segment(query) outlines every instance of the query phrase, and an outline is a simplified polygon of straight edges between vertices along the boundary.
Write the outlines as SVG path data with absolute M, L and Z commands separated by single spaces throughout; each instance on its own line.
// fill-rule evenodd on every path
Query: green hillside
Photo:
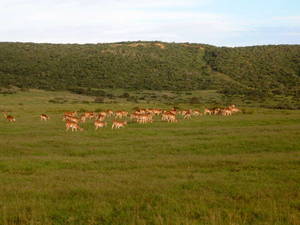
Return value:
M 19 87 L 58 90 L 75 89 L 79 87 L 102 88 L 142 89 L 157 90 L 196 90 L 215 89 L 222 93 L 230 95 L 249 95 L 261 96 L 280 95 L 299 96 L 300 78 L 300 45 L 259 46 L 232 48 L 223 48 L 199 44 L 185 44 L 154 42 L 123 42 L 110 44 L 45 44 L 23 43 L 0 43 L 0 86 L 14 85 Z

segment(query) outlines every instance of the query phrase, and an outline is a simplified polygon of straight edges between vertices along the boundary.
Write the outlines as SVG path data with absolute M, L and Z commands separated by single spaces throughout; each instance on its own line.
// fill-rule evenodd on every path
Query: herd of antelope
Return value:
M 178 115 L 181 115 L 183 119 L 190 119 L 194 116 L 209 115 L 218 115 L 229 116 L 234 113 L 241 112 L 235 105 L 231 105 L 225 108 L 205 108 L 203 113 L 198 110 L 194 110 L 190 109 L 186 110 L 178 110 L 174 109 L 170 110 L 154 109 L 138 109 L 131 113 L 124 111 L 115 111 L 109 110 L 98 112 L 85 112 L 79 116 L 77 112 L 64 112 L 63 121 L 65 121 L 66 131 L 83 131 L 83 127 L 80 127 L 80 123 L 84 123 L 88 120 L 94 120 L 95 131 L 99 128 L 103 128 L 107 126 L 106 119 L 113 117 L 111 129 L 118 129 L 126 126 L 127 124 L 126 117 L 140 124 L 151 123 L 154 121 L 154 116 L 158 116 L 162 120 L 170 123 L 174 123 L 178 122 Z M 16 122 L 16 120 L 13 116 L 9 115 L 5 112 L 3 112 L 5 118 L 10 122 Z M 44 114 L 40 114 L 40 121 L 46 121 L 50 119 L 49 115 Z

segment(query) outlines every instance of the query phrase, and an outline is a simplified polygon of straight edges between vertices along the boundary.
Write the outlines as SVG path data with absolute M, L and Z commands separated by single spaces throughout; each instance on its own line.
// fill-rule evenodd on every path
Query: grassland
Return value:
M 282 225 L 291 224 L 296 225 L 300 224 L 300 111 L 276 110 L 253 108 L 244 108 L 245 113 L 229 117 L 205 116 L 186 121 L 181 120 L 176 125 L 163 122 L 141 125 L 130 123 L 125 129 L 113 130 L 106 128 L 95 131 L 91 122 L 83 124 L 85 131 L 75 133 L 67 132 L 61 119 L 63 111 L 76 110 L 122 109 L 131 110 L 134 106 L 167 108 L 171 107 L 161 103 L 130 103 L 125 101 L 117 104 L 85 104 L 94 98 L 59 92 L 33 91 L 0 96 L 0 110 L 10 111 L 17 119 L 17 123 L 9 123 L 0 117 L 0 224 L 39 224 L 43 225 L 58 224 L 121 224 L 169 224 L 246 225 L 271 224 Z M 69 100 L 63 104 L 48 103 L 51 99 L 61 97 Z M 52 119 L 47 122 L 40 122 L 39 113 L 48 113 Z M 183 108 L 192 107 L 200 108 L 204 105 L 178 105 Z

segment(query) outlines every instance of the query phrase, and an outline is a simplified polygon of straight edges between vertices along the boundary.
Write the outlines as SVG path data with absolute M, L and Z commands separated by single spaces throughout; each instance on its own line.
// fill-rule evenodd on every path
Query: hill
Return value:
M 46 44 L 24 43 L 0 43 L 0 86 L 6 86 L 11 85 L 21 87 L 54 90 L 60 90 L 84 88 L 112 88 L 160 90 L 201 90 L 214 89 L 226 95 L 240 95 L 261 97 L 278 95 L 293 96 L 300 96 L 300 45 L 278 45 L 229 48 L 198 44 L 150 42 L 122 42 L 110 44 Z

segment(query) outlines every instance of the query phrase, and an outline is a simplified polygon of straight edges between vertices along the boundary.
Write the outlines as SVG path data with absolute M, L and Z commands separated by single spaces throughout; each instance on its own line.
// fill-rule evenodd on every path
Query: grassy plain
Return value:
M 300 225 L 300 111 L 278 110 L 246 108 L 245 113 L 229 117 L 211 116 L 204 116 L 183 121 L 182 119 L 176 124 L 169 124 L 161 121 L 143 125 L 129 123 L 125 129 L 113 130 L 109 127 L 95 131 L 91 121 L 83 125 L 85 131 L 76 133 L 66 132 L 62 119 L 62 113 L 69 110 L 124 109 L 131 110 L 134 106 L 148 107 L 170 107 L 160 103 L 142 104 L 123 102 L 116 104 L 82 104 L 94 98 L 59 92 L 32 91 L 0 96 L 0 111 L 8 111 L 17 118 L 17 123 L 8 123 L 4 117 L 0 118 L 0 224 L 39 224 L 44 225 L 57 224 L 121 224 L 166 224 L 247 225 L 270 224 L 279 225 Z M 63 97 L 69 100 L 64 104 L 54 104 L 47 101 L 56 97 Z M 52 119 L 47 122 L 40 122 L 39 113 L 48 113 Z M 204 107 L 200 105 L 182 105 L 180 107 Z

